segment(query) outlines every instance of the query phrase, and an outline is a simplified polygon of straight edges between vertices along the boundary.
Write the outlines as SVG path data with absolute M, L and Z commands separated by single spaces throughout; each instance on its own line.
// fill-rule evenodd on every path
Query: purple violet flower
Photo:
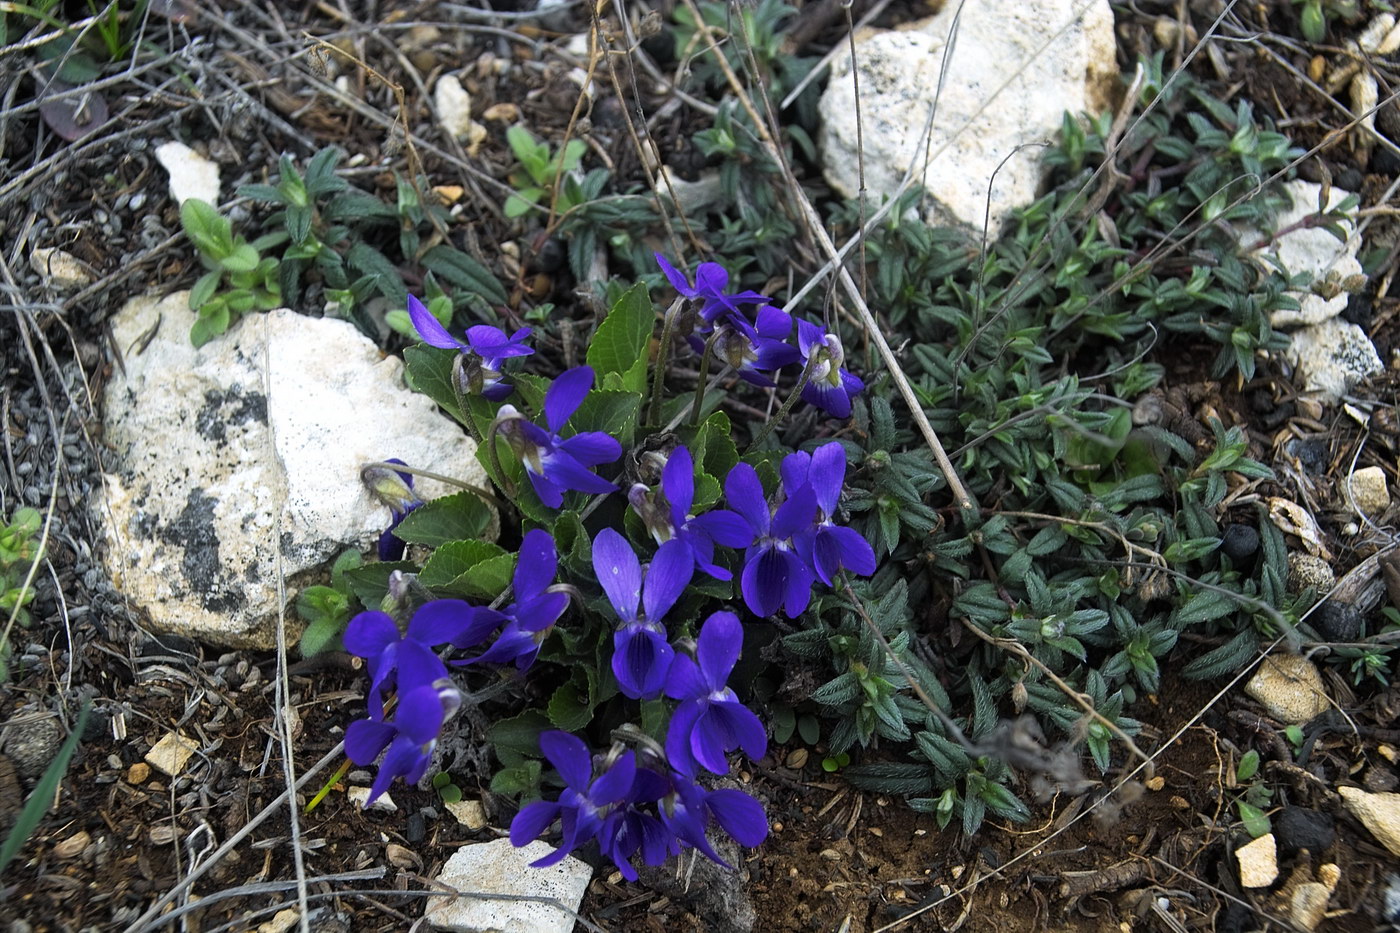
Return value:
M 711 324 L 722 315 L 729 313 L 740 314 L 739 308 L 740 304 L 757 304 L 767 302 L 767 297 L 750 290 L 734 293 L 726 293 L 730 274 L 720 265 L 713 262 L 702 263 L 697 267 L 695 286 L 691 285 L 685 275 L 674 267 L 659 253 L 655 253 L 655 258 L 666 277 L 680 295 L 701 303 L 700 316 L 706 323 Z
M 813 490 L 818 509 L 814 526 L 794 536 L 794 541 L 800 555 L 826 585 L 831 586 L 837 574 L 844 569 L 861 576 L 873 574 L 876 568 L 876 559 L 870 543 L 853 529 L 836 525 L 833 520 L 842 490 L 847 463 L 844 449 L 840 443 L 834 441 L 823 445 L 811 453 L 797 451 L 784 458 L 781 468 L 784 487 L 790 490 L 808 486 Z
M 630 860 L 640 851 L 645 864 L 652 866 L 661 865 L 669 855 L 680 853 L 680 846 L 673 834 L 657 816 L 642 809 L 642 805 L 653 805 L 672 791 L 671 784 L 665 777 L 647 768 L 638 767 L 625 805 L 615 806 L 605 819 L 598 835 L 600 850 L 611 859 L 627 880 L 637 881 L 638 875 Z
M 497 417 L 500 431 L 521 461 L 540 500 L 549 508 L 560 508 L 563 490 L 575 490 L 596 494 L 617 491 L 617 486 L 592 472 L 592 467 L 617 460 L 622 452 L 620 442 L 601 432 L 583 432 L 564 439 L 559 434 L 587 396 L 594 382 L 594 371 L 586 365 L 565 371 L 556 378 L 545 393 L 544 410 L 548 431 L 528 421 L 511 405 L 502 406 Z
M 541 733 L 539 739 L 541 750 L 558 771 L 566 785 L 558 801 L 536 801 L 522 808 L 510 824 L 510 839 L 514 846 L 521 847 L 538 837 L 559 819 L 564 838 L 555 851 L 531 864 L 535 867 L 545 867 L 558 863 L 573 850 L 599 836 L 611 808 L 622 805 L 632 791 L 637 770 L 634 753 L 626 751 L 594 780 L 592 758 L 584 741 L 567 733 L 552 730 Z
M 740 591 L 748 608 L 761 617 L 772 616 L 781 607 L 790 618 L 800 615 L 809 604 L 814 574 L 796 550 L 792 537 L 813 525 L 817 506 L 814 492 L 808 484 L 788 492 L 788 498 L 775 510 L 771 511 L 756 472 L 748 463 L 739 462 L 728 474 L 725 481 L 726 502 L 749 524 L 750 535 L 744 544 L 729 545 L 747 547 Z
M 740 747 L 752 759 L 760 759 L 766 753 L 766 732 L 758 717 L 740 702 L 727 681 L 742 650 L 743 630 L 739 619 L 732 612 L 720 611 L 712 614 L 701 627 L 697 640 L 695 660 L 679 653 L 672 662 L 665 686 L 665 695 L 681 702 L 672 715 L 665 744 L 667 758 L 672 768 L 688 778 L 694 778 L 697 764 L 716 774 L 727 774 L 729 769 L 726 752 Z
M 367 611 L 359 614 L 348 624 L 343 639 L 346 652 L 365 658 L 372 679 L 367 700 L 371 718 L 377 721 L 383 719 L 383 691 L 391 675 L 400 695 L 447 677 L 447 667 L 434 651 L 435 647 L 452 641 L 465 629 L 471 626 L 479 609 L 457 599 L 444 599 L 427 602 L 417 610 L 409 624 L 407 633 L 402 635 L 392 617 L 382 611 Z
M 622 624 L 614 636 L 614 649 L 611 666 L 623 694 L 634 699 L 653 699 L 661 694 L 674 653 L 662 621 L 691 580 L 694 570 L 694 559 L 685 544 L 675 539 L 663 543 L 656 552 L 644 578 L 641 565 L 627 540 L 615 530 L 605 527 L 594 539 L 592 553 L 595 574 Z
M 690 452 L 683 445 L 675 448 L 668 457 L 662 471 L 660 492 L 653 492 L 644 485 L 636 483 L 629 492 L 629 501 L 658 545 L 674 539 L 683 542 L 690 552 L 698 569 L 718 580 L 727 581 L 733 578 L 730 571 L 713 562 L 715 537 L 743 540 L 748 525 L 736 514 L 727 510 L 712 510 L 699 516 L 689 515 L 694 499 L 694 464 Z
M 568 593 L 553 586 L 558 564 L 555 543 L 549 532 L 534 528 L 524 536 L 513 576 L 512 589 L 515 601 L 503 611 L 478 606 L 476 618 L 453 642 L 457 648 L 466 648 L 478 644 L 495 628 L 505 625 L 493 644 L 479 656 L 453 663 L 459 665 L 485 662 L 505 664 L 513 662 L 522 673 L 532 665 L 546 635 L 568 607 Z
M 660 809 L 661 819 L 666 828 L 685 844 L 695 848 L 719 865 L 733 869 L 713 849 L 708 842 L 707 829 L 712 818 L 741 845 L 755 847 L 761 844 L 768 836 L 768 823 L 761 804 L 747 794 L 736 789 L 720 789 L 708 791 L 676 775 L 673 779 L 673 792 L 662 800 Z
M 800 352 L 785 341 L 792 329 L 792 319 L 787 313 L 771 305 L 765 304 L 759 308 L 753 325 L 737 313 L 727 315 L 717 324 L 712 346 L 715 356 L 734 370 L 739 376 L 752 384 L 767 388 L 775 386 L 773 380 L 764 374 L 796 362 L 801 358 Z
M 837 418 L 849 418 L 851 411 L 851 399 L 865 388 L 863 381 L 843 368 L 844 352 L 837 334 L 825 332 L 815 324 L 798 319 L 798 346 L 803 361 L 813 360 L 807 383 L 802 390 L 802 399 Z
M 405 543 L 392 533 L 410 513 L 424 504 L 413 491 L 413 477 L 410 473 L 378 467 L 367 467 L 361 470 L 361 478 L 372 494 L 391 510 L 391 522 L 377 541 L 378 560 L 384 562 L 401 560 L 405 550 Z M 385 463 L 406 465 L 402 459 L 390 458 Z
M 489 325 L 475 325 L 466 329 L 466 342 L 462 342 L 453 337 L 419 299 L 411 295 L 408 298 L 408 311 L 412 324 L 422 340 L 430 346 L 460 350 L 471 358 L 464 371 L 464 388 L 471 394 L 478 394 L 492 401 L 502 401 L 512 393 L 514 387 L 502 381 L 502 364 L 506 359 L 533 354 L 533 350 L 523 343 L 531 334 L 531 328 L 524 326 L 508 337 L 502 329 Z
M 393 722 L 384 722 L 374 718 L 353 721 L 346 730 L 345 747 L 347 756 L 357 765 L 369 765 L 388 747 L 387 752 L 372 785 L 366 808 L 382 795 L 395 778 L 401 776 L 410 786 L 421 779 L 430 761 L 442 725 L 456 713 L 463 701 L 460 693 L 445 677 L 438 681 L 414 687 L 401 693 Z

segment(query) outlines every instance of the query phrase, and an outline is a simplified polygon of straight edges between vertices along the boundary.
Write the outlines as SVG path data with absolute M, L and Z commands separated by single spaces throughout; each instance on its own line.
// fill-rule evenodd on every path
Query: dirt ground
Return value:
M 17 634 L 13 678 L 0 689 L 6 756 L 0 756 L 0 831 L 8 827 L 86 698 L 94 707 L 60 795 L 4 877 L 0 913 L 11 931 L 254 930 L 297 903 L 281 749 L 273 723 L 275 657 L 151 635 L 96 560 L 103 444 L 94 412 L 104 381 L 120 363 L 108 342 L 107 317 L 131 294 L 189 287 L 199 271 L 150 148 L 178 125 L 230 167 L 224 190 L 265 177 L 284 150 L 302 157 L 330 142 L 366 156 L 359 182 L 388 195 L 409 157 L 396 121 L 408 126 L 427 177 L 495 201 L 513 160 L 497 133 L 473 157 L 435 137 L 423 98 L 424 75 L 462 67 L 481 110 L 514 103 L 535 133 L 561 139 L 578 97 L 565 61 L 532 53 L 528 42 L 554 34 L 531 19 L 454 18 L 436 3 L 315 3 L 282 8 L 229 0 L 197 10 L 175 1 L 171 18 L 152 17 L 152 43 L 171 52 L 105 86 L 106 106 L 123 117 L 112 135 L 69 144 L 41 126 L 18 55 L 0 58 L 0 73 L 13 76 L 0 119 L 0 225 L 7 308 L 0 320 L 0 410 L 6 514 L 16 501 L 42 506 L 54 492 L 56 520 L 30 628 Z M 1115 771 L 1085 796 L 1045 800 L 1025 826 L 988 824 L 974 841 L 889 797 L 858 792 L 819 766 L 820 749 L 799 769 L 793 747 L 776 747 L 740 775 L 769 809 L 771 839 L 746 857 L 740 875 L 763 931 L 1065 931 L 1290 929 L 1282 883 L 1258 892 L 1238 888 L 1231 849 L 1236 766 L 1245 750 L 1260 749 L 1275 806 L 1304 806 L 1333 816 L 1337 841 L 1323 852 L 1285 854 L 1281 878 L 1308 881 L 1325 862 L 1341 871 L 1323 931 L 1381 931 L 1398 864 L 1341 806 L 1333 786 L 1344 777 L 1376 791 L 1395 789 L 1400 689 L 1356 690 L 1336 676 L 1329 682 L 1347 717 L 1313 725 L 1306 759 L 1296 759 L 1236 683 L 1180 681 L 1170 669 L 1212 645 L 1182 640 L 1161 690 L 1127 711 L 1147 725 L 1138 743 L 1155 758 L 1155 773 Z M 447 815 L 435 792 L 395 787 L 396 812 L 360 811 L 337 785 L 298 825 L 316 931 L 408 930 L 420 916 L 431 879 L 457 847 L 503 835 L 511 805 L 485 788 L 489 773 L 462 790 L 483 800 L 490 825 L 474 832 Z M 1164 357 L 1170 386 L 1187 387 L 1228 422 L 1248 426 L 1256 457 L 1273 460 L 1283 432 L 1317 441 L 1334 472 L 1376 463 L 1394 480 L 1400 377 L 1394 368 L 1356 391 L 1378 413 L 1368 422 L 1298 404 L 1286 373 L 1267 366 L 1250 385 L 1209 383 L 1190 346 Z M 1323 99 L 1279 43 L 1220 44 L 1192 68 L 1225 96 L 1246 95 L 1305 147 L 1338 137 L 1317 163 L 1375 207 L 1400 165 L 1389 153 L 1356 147 L 1340 129 L 1349 120 Z M 363 699 L 364 679 L 333 660 L 294 667 L 291 699 L 300 717 L 295 766 L 304 775 L 332 750 Z M 592 881 L 581 914 L 592 930 L 711 930 L 694 897 L 627 883 L 605 865 Z M 470 248 L 519 295 L 554 300 L 566 316 L 578 302 L 566 272 L 530 272 L 514 239 L 499 216 L 483 210 Z M 58 242 L 90 267 L 94 281 L 67 297 L 47 291 L 25 261 L 34 244 Z M 1186 15 L 1186 3 L 1118 8 L 1122 60 L 1153 46 L 1156 15 Z M 197 737 L 202 751 L 173 782 L 143 764 L 145 752 L 175 729 Z M 1382 293 L 1358 313 L 1386 361 L 1400 343 L 1396 300 Z M 805 3 L 820 27 L 803 29 L 807 51 L 821 55 L 844 36 L 838 3 Z M 1326 526 L 1341 575 L 1389 540 Z M 340 67 L 361 105 L 347 104 L 307 36 L 319 37 L 376 70 Z M 1279 2 L 1239 11 L 1242 25 L 1296 36 L 1296 5 Z M 654 127 L 670 151 L 685 151 L 696 124 L 676 109 Z M 405 30 L 377 34 L 373 24 L 464 22 L 417 46 Z M 888 27 L 928 12 L 924 3 L 889 3 L 875 22 Z M 178 885 L 245 829 L 244 838 L 185 892 Z M 331 759 L 297 794 L 304 806 L 341 762 Z M 139 918 L 167 892 L 178 892 L 158 923 Z M 592 118 L 605 131 L 615 98 L 604 98 Z M 614 175 L 640 172 L 619 145 Z M 564 23 L 586 32 L 586 16 L 574 8 Z

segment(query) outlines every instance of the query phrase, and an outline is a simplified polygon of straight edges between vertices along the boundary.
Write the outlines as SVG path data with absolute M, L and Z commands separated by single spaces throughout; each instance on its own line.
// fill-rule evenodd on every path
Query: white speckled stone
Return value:
M 954 16 L 962 15 L 929 141 L 930 160 L 922 182 L 937 204 L 935 220 L 951 218 L 982 228 L 993 173 L 990 216 L 994 229 L 1009 210 L 1033 202 L 1040 187 L 1042 146 L 1032 145 L 1052 139 L 1066 113 L 1097 112 L 1106 106 L 1118 76 L 1113 14 L 1106 0 L 981 0 L 969 4 L 946 3 L 938 14 L 903 30 L 878 32 L 857 42 L 866 190 L 876 202 L 895 190 L 922 139 L 929 105 L 939 93 L 940 74 Z M 843 196 L 854 197 L 858 190 L 857 110 L 848 54 L 838 56 L 820 106 L 822 121 L 819 142 L 826 178 Z
M 1336 402 L 1356 384 L 1384 368 L 1373 343 L 1359 326 L 1333 317 L 1315 325 L 1304 327 L 1292 333 L 1292 343 L 1285 353 L 1300 372 L 1303 391 L 1317 395 L 1328 402 Z
M 430 897 L 425 909 L 425 918 L 433 928 L 458 933 L 572 933 L 576 915 L 592 873 L 592 867 L 571 856 L 548 868 L 534 868 L 528 864 L 552 852 L 554 847 L 538 840 L 518 849 L 506 837 L 494 841 L 463 847 L 450 857 L 436 881 L 460 892 L 464 897 Z M 567 910 L 539 901 L 471 897 L 472 893 L 550 898 L 565 906 Z
M 1354 471 L 1348 479 L 1345 488 L 1346 496 L 1355 508 L 1363 514 L 1373 518 L 1383 515 L 1390 506 L 1390 498 L 1385 470 L 1377 466 L 1370 466 Z
M 106 529 L 108 569 L 120 590 L 146 611 L 152 628 L 232 647 L 272 648 L 279 611 L 277 578 L 284 575 L 288 600 L 345 547 L 369 548 L 389 522 L 391 513 L 366 491 L 358 475 L 363 464 L 396 456 L 413 465 L 487 486 L 471 440 L 427 398 L 403 386 L 401 360 L 385 356 L 348 321 L 309 318 L 286 310 L 249 314 L 227 334 L 196 350 L 190 343 L 186 292 L 160 299 L 135 298 L 113 318 L 113 331 L 126 368 L 115 372 L 105 395 L 104 432 L 115 454 L 115 471 L 105 477 L 106 496 L 93 504 Z M 450 491 L 437 482 L 419 481 L 416 487 L 425 499 Z

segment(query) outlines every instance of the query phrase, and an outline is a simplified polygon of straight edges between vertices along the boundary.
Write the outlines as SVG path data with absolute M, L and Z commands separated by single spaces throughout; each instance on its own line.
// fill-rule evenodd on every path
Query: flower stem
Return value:
M 679 296 L 664 313 L 662 333 L 657 355 L 657 363 L 652 377 L 651 398 L 647 416 L 647 424 L 653 426 L 659 424 L 662 388 L 676 316 L 682 304 L 686 299 Z
M 362 470 L 381 468 L 405 473 L 430 479 L 471 492 L 487 503 L 498 508 L 503 508 L 504 504 L 489 491 L 466 481 L 447 475 L 398 463 L 374 462 L 365 465 Z
M 774 428 L 790 411 L 794 406 L 808 383 L 811 372 L 814 367 L 818 354 L 814 352 L 805 365 L 797 383 L 777 413 L 765 423 L 763 427 L 750 443 L 745 453 L 752 453 Z
M 692 425 L 698 426 L 706 389 L 706 384 L 713 345 L 719 333 L 720 328 L 716 327 L 707 340 L 705 344 L 699 366 L 699 376 L 697 381 L 691 413 L 690 421 Z
M 495 474 L 495 479 L 505 493 L 512 499 L 516 497 L 518 492 L 514 484 L 504 472 L 499 456 L 496 444 L 497 435 L 504 422 L 499 416 L 491 425 L 484 440 L 486 447 L 488 459 Z

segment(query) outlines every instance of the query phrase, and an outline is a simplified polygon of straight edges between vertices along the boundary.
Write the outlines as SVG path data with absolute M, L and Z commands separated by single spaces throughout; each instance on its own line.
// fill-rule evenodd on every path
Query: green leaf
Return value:
M 548 704 L 548 714 L 551 722 L 555 728 L 568 732 L 581 730 L 590 723 L 593 717 L 593 707 L 589 700 L 586 688 L 580 688 L 573 680 L 565 683 L 555 690 Z
M 216 262 L 231 254 L 234 248 L 231 227 L 228 221 L 211 205 L 199 199 L 191 198 L 183 202 L 180 209 L 181 224 L 187 235 L 198 249 Z
M 508 301 L 506 292 L 494 275 L 483 265 L 456 248 L 440 244 L 426 252 L 421 260 L 423 266 L 441 278 L 467 290 L 490 306 L 506 305 Z
M 240 239 L 229 251 L 217 260 L 223 268 L 231 272 L 252 272 L 256 270 L 261 260 L 257 250 Z
M 404 355 L 407 380 L 411 388 L 426 395 L 460 422 L 474 428 L 468 414 L 461 410 L 453 384 L 452 369 L 458 351 L 424 346 L 405 348 Z
M 932 776 L 928 767 L 920 764 L 899 762 L 875 762 L 851 766 L 843 772 L 843 777 L 854 787 L 870 792 L 908 795 L 928 793 L 934 789 Z
M 200 277 L 191 291 L 189 299 L 189 305 L 192 310 L 198 310 L 212 299 L 222 281 L 222 274 L 217 270 L 212 270 Z
M 54 801 L 56 792 L 87 723 L 90 701 L 85 700 L 71 732 L 39 779 L 0 849 L 0 875 L 14 857 L 19 853 Z
M 419 582 L 430 588 L 449 588 L 475 567 L 483 562 L 507 554 L 502 548 L 493 543 L 477 540 L 461 540 L 447 543 L 439 546 L 424 566 L 419 576 Z
M 486 739 L 504 766 L 511 767 L 519 765 L 527 758 L 537 758 L 540 754 L 538 738 L 541 732 L 552 727 L 549 717 L 540 710 L 532 709 L 512 717 L 495 722 L 487 730 Z
M 1243 755 L 1237 767 L 1236 780 L 1242 783 L 1250 780 L 1257 774 L 1260 764 L 1260 756 L 1257 750 L 1251 749 Z
M 348 251 L 346 258 L 349 265 L 361 273 L 374 279 L 376 289 L 393 305 L 400 306 L 406 304 L 407 292 L 401 275 L 397 267 L 381 252 L 362 241 L 356 241 Z
M 490 523 L 492 514 L 490 508 L 475 493 L 464 491 L 431 501 L 410 513 L 394 531 L 395 536 L 406 542 L 435 548 L 453 541 L 478 538 Z
M 617 439 L 625 449 L 632 444 L 642 397 L 637 393 L 619 391 L 595 390 L 588 394 L 568 423 L 576 432 L 599 431 Z
M 600 378 L 610 373 L 621 374 L 623 389 L 644 394 L 647 380 L 648 349 L 654 326 L 654 310 L 645 285 L 638 283 L 623 294 L 612 307 L 597 329 L 587 351 L 587 361 Z
M 499 596 L 511 582 L 516 562 L 516 554 L 505 553 L 479 562 L 468 571 L 460 575 L 444 588 L 469 597 L 492 600 Z
M 318 619 L 307 626 L 302 635 L 300 642 L 300 652 L 304 659 L 337 648 L 344 628 L 345 619 L 327 616 Z
M 1262 810 L 1240 799 L 1236 804 L 1242 822 L 1252 838 L 1259 838 L 1271 831 L 1271 823 L 1269 818 Z
M 418 569 L 415 564 L 405 561 L 371 563 L 344 571 L 344 580 L 365 607 L 378 608 L 388 591 L 388 581 L 395 570 L 414 574 Z

